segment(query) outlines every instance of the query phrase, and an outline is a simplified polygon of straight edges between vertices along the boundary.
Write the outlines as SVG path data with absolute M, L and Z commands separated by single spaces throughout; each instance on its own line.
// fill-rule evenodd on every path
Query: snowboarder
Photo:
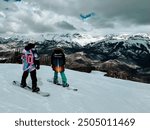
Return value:
M 51 57 L 51 61 L 52 69 L 54 70 L 54 74 L 53 83 L 55 84 L 59 84 L 58 81 L 58 73 L 60 73 L 62 79 L 62 83 L 63 87 L 69 87 L 69 83 L 68 85 L 67 80 L 65 73 L 64 74 L 65 68 L 65 61 L 66 63 L 65 55 L 62 49 L 60 48 L 55 48 L 52 53 Z
M 23 71 L 24 71 L 22 76 L 21 83 L 21 87 L 25 87 L 27 86 L 26 81 L 26 80 L 27 79 L 29 72 L 32 80 L 32 92 L 37 92 L 41 90 L 39 89 L 41 88 L 37 87 L 37 83 L 36 70 L 37 68 L 37 70 L 40 69 L 39 55 L 38 54 L 35 48 L 35 44 L 31 43 L 29 43 L 26 47 L 25 45 L 25 49 L 23 51 L 21 59 L 22 59 L 23 67 Z

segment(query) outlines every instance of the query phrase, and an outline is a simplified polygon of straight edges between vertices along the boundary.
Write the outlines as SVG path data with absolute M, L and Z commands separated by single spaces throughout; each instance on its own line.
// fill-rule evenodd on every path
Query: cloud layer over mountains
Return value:
M 0 3 L 0 34 L 28 33 L 35 33 L 58 32 L 74 31 L 93 32 L 97 32 L 101 34 L 118 33 L 130 33 L 145 32 L 149 32 L 150 28 L 150 16 L 149 18 L 150 10 L 149 6 L 150 4 L 150 0 L 109 0 L 105 1 L 99 0 L 54 0 L 44 0 L 40 1 L 34 0 L 2 0 Z M 86 20 L 82 20 L 79 15 L 81 14 L 85 15 L 92 12 L 96 15 Z

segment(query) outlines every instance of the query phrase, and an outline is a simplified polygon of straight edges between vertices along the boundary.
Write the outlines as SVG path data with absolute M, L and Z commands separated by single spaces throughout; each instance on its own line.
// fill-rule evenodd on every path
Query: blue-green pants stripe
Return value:
M 63 70 L 62 72 L 60 72 L 61 77 L 63 84 L 66 84 L 67 83 L 67 79 L 65 74 Z M 54 81 L 58 81 L 58 72 L 55 72 L 54 70 Z

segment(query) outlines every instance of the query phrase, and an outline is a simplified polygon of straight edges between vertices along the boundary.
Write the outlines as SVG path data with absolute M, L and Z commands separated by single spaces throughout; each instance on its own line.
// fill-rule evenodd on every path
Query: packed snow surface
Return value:
M 94 71 L 91 73 L 84 73 L 66 69 L 65 73 L 68 79 L 68 83 L 71 85 L 69 87 L 78 88 L 77 92 L 66 89 L 48 82 L 47 83 L 47 79 L 53 79 L 53 72 L 50 66 L 41 66 L 40 70 L 37 71 L 38 85 L 42 91 L 51 93 L 49 97 L 43 97 L 35 93 L 30 92 L 26 90 L 12 85 L 12 81 L 15 80 L 20 81 L 22 74 L 22 66 L 18 64 L 0 64 L 0 112 L 3 113 L 9 112 L 14 113 L 14 112 L 41 113 L 51 112 L 52 113 L 81 113 L 89 112 L 87 113 L 99 112 L 103 113 L 104 112 L 127 112 L 150 112 L 150 85 L 148 84 L 141 83 L 124 80 L 116 79 L 108 77 L 105 77 L 103 72 Z M 30 75 L 27 80 L 27 84 L 31 85 Z M 59 78 L 60 82 L 62 80 Z

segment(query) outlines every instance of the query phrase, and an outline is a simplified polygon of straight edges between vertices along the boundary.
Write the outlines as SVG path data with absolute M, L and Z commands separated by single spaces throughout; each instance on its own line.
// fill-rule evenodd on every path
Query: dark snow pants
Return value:
M 31 77 L 32 83 L 32 89 L 35 89 L 37 87 L 37 83 L 36 70 L 34 70 L 30 72 L 26 71 L 23 72 L 21 83 L 22 84 L 26 85 L 26 80 L 28 76 L 29 72 Z

